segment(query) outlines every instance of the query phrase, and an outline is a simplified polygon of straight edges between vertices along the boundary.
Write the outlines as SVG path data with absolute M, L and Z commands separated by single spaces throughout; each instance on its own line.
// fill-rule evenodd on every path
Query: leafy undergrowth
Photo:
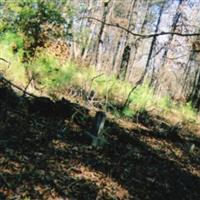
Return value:
M 185 127 L 184 124 L 174 126 L 160 117 L 152 116 L 147 113 L 143 113 L 131 121 L 126 121 L 109 117 L 106 122 L 105 128 L 108 145 L 96 148 L 91 147 L 89 139 L 85 133 L 89 131 L 92 124 L 94 113 L 79 105 L 71 103 L 65 99 L 55 102 L 47 98 L 41 97 L 30 98 L 18 95 L 8 86 L 1 84 L 0 91 L 0 199 L 5 200 L 17 199 L 22 200 L 42 199 L 47 200 L 55 199 L 86 200 L 103 199 L 107 200 L 146 199 L 199 199 L 200 195 L 200 133 L 198 128 L 194 129 L 192 133 L 192 127 Z
M 173 101 L 169 96 L 159 97 L 146 81 L 141 85 L 140 85 L 129 95 L 130 91 L 132 91 L 132 85 L 126 81 L 120 80 L 113 75 L 109 75 L 104 72 L 98 72 L 93 68 L 83 63 L 83 61 L 80 62 L 69 59 L 69 50 L 67 45 L 64 41 L 60 40 L 56 42 L 51 40 L 45 43 L 45 48 L 38 48 L 34 55 L 36 56 L 30 58 L 25 63 L 27 51 L 24 50 L 25 40 L 22 33 L 4 32 L 0 38 L 0 58 L 6 59 L 8 63 L 1 59 L 0 60 L 0 72 L 4 74 L 4 76 L 19 86 L 25 88 L 29 91 L 36 89 L 57 98 L 60 96 L 70 96 L 70 98 L 81 99 L 87 103 L 89 99 L 92 105 L 103 108 L 106 110 L 111 110 L 113 113 L 121 115 L 122 114 L 127 117 L 134 117 L 139 112 L 145 110 L 149 111 L 153 109 L 157 111 L 158 115 L 163 116 L 177 115 L 178 121 L 187 122 L 196 122 L 199 120 L 199 116 L 195 108 L 193 108 L 192 103 L 178 102 Z M 128 96 L 129 96 L 129 104 L 124 109 L 119 111 L 118 107 L 122 107 L 126 101 Z

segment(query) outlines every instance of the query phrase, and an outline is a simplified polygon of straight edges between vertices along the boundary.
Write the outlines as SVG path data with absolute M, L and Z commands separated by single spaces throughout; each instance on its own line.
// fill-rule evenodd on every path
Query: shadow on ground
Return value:
M 106 123 L 106 133 L 109 144 L 101 148 L 94 148 L 90 146 L 90 139 L 86 136 L 86 132 L 90 130 L 93 118 L 89 115 L 89 110 L 63 99 L 59 101 L 54 102 L 45 97 L 38 97 L 32 98 L 19 96 L 9 86 L 1 85 L 0 88 L 0 199 L 73 199 L 77 200 L 112 199 L 119 199 L 123 200 L 130 199 L 189 199 L 194 200 L 200 198 L 200 159 L 200 151 L 199 146 L 195 146 L 194 152 L 190 154 L 187 148 L 189 141 L 179 134 L 180 131 L 166 123 L 160 128 L 156 128 L 156 120 L 150 129 L 146 123 L 142 122 L 148 129 L 141 129 L 137 128 L 132 130 L 120 127 L 116 122 L 109 120 Z M 195 142 L 199 144 L 199 138 L 195 138 Z M 177 133 L 173 134 L 176 129 Z

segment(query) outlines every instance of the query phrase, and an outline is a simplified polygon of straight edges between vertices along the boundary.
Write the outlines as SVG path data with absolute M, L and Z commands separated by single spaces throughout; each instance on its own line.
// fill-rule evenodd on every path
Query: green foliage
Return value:
M 6 33 L 2 33 L 0 36 L 0 49 L 1 49 L 0 53 L 0 57 L 5 59 L 10 62 L 10 65 L 8 69 L 8 64 L 0 61 L 0 71 L 3 72 L 6 77 L 11 80 L 15 82 L 15 83 L 19 83 L 20 85 L 24 85 L 28 82 L 27 81 L 24 64 L 22 63 L 24 51 L 23 48 L 24 45 L 23 36 L 17 33 L 7 32 Z
M 149 107 L 153 104 L 155 103 L 155 98 L 153 93 L 153 89 L 149 87 L 148 83 L 143 83 L 142 85 L 136 88 L 133 92 L 130 97 L 130 107 L 135 107 L 139 109 L 144 109 Z
M 10 32 L 12 31 L 8 31 L 0 35 L 1 36 L 0 41 L 1 44 L 8 45 L 11 47 L 13 46 L 11 45 L 16 45 L 16 48 L 19 49 L 23 49 L 24 45 L 24 41 L 23 36 L 18 33 Z
M 76 70 L 75 69 L 75 65 L 69 62 L 64 64 L 66 65 L 62 65 L 58 62 L 60 61 L 50 54 L 43 52 L 39 54 L 29 66 L 28 69 L 31 70 L 35 79 L 40 85 L 44 86 L 49 89 L 53 89 L 67 87 L 68 84 L 69 86 L 72 79 L 75 75 Z
M 130 97 L 130 104 L 120 113 L 114 105 L 123 105 L 128 95 L 132 88 L 131 84 L 125 81 L 117 79 L 114 75 L 99 74 L 91 67 L 80 67 L 73 62 L 67 61 L 63 64 L 54 56 L 44 50 L 39 53 L 35 54 L 36 47 L 42 47 L 46 40 L 53 38 L 57 38 L 71 36 L 80 46 L 83 50 L 88 44 L 88 40 L 89 29 L 82 30 L 78 33 L 73 33 L 71 29 L 72 23 L 72 18 L 74 14 L 74 9 L 69 0 L 56 1 L 42 0 L 29 0 L 11 1 L 1 0 L 0 4 L 1 8 L 0 13 L 0 49 L 1 47 L 0 56 L 12 62 L 10 68 L 6 70 L 6 75 L 11 79 L 24 85 L 27 83 L 26 70 L 30 71 L 38 85 L 47 88 L 48 91 L 57 90 L 61 90 L 66 88 L 81 89 L 85 90 L 86 92 L 95 91 L 96 97 L 104 100 L 105 108 L 110 107 L 113 112 L 118 116 L 123 115 L 127 117 L 131 117 L 141 112 L 154 108 L 160 112 L 166 114 L 170 112 L 175 112 L 184 120 L 195 121 L 197 114 L 193 108 L 191 103 L 177 105 L 167 96 L 161 98 L 155 95 L 153 90 L 147 82 L 144 83 L 133 91 Z M 24 55 L 29 55 L 33 51 L 32 58 L 28 63 L 24 64 Z M 120 3 L 115 9 L 117 14 L 121 15 Z M 0 70 L 4 70 L 5 66 L 0 61 Z
M 26 70 L 31 72 L 37 84 L 51 92 L 52 91 L 58 91 L 64 89 L 71 88 L 75 90 L 80 88 L 88 92 L 94 89 L 96 97 L 103 99 L 103 104 L 105 104 L 105 110 L 108 107 L 115 115 L 119 117 L 122 115 L 128 117 L 132 117 L 147 110 L 155 109 L 163 114 L 174 113 L 181 119 L 188 121 L 195 121 L 197 117 L 197 114 L 190 103 L 186 104 L 176 104 L 168 96 L 160 98 L 154 94 L 153 89 L 149 87 L 147 82 L 136 88 L 130 96 L 130 103 L 121 113 L 116 105 L 123 105 L 132 87 L 131 83 L 117 79 L 114 75 L 110 76 L 105 74 L 98 74 L 92 67 L 80 67 L 72 61 L 67 61 L 61 64 L 57 58 L 47 51 L 43 50 L 39 53 L 36 56 L 30 63 L 23 63 L 22 60 L 24 40 L 22 35 L 18 33 L 7 32 L 2 35 L 0 42 L 0 57 L 5 58 L 11 62 L 12 60 L 10 68 L 6 70 L 6 76 L 15 82 L 23 85 L 27 84 Z M 13 52 L 12 48 L 12 44 L 16 44 L 19 50 L 17 52 Z M 0 61 L 0 70 L 3 70 L 3 63 Z
M 171 108 L 172 110 L 173 105 L 173 101 L 172 100 L 169 96 L 165 96 L 160 98 L 158 96 L 157 99 L 157 105 L 162 112 L 166 112 L 170 111 Z
M 162 115 L 165 114 L 172 114 L 177 113 L 176 114 L 179 118 L 180 119 L 184 121 L 196 122 L 198 114 L 197 113 L 193 107 L 191 102 L 184 104 L 186 103 L 181 103 L 177 104 L 168 96 L 160 97 L 154 94 L 153 89 L 148 86 L 148 83 L 144 83 L 136 89 L 133 92 L 130 98 L 130 102 L 129 106 L 125 107 L 122 113 L 125 117 L 132 117 L 136 115 L 145 111 L 145 112 L 152 109 L 156 109 L 156 111 L 162 113 Z
M 196 110 L 192 107 L 192 103 L 190 102 L 189 102 L 185 104 L 181 104 L 175 107 L 177 108 L 175 109 L 177 113 L 178 112 L 180 114 L 183 119 L 183 120 L 192 122 L 196 122 L 197 118 L 198 115 Z
M 67 61 L 65 64 L 61 65 L 57 59 L 50 54 L 42 53 L 37 58 L 32 64 L 32 70 L 39 83 L 44 86 L 51 90 L 59 90 L 62 88 L 81 88 L 86 90 L 91 87 L 92 90 L 94 90 L 99 98 L 105 98 L 108 100 L 109 108 L 111 105 L 113 113 L 118 116 L 122 115 L 127 117 L 131 117 L 135 116 L 138 112 L 141 113 L 155 108 L 159 111 L 166 114 L 172 112 L 173 110 L 179 114 L 179 116 L 190 121 L 195 119 L 197 115 L 191 105 L 191 103 L 186 104 L 182 104 L 178 106 L 167 96 L 160 98 L 154 94 L 153 89 L 149 87 L 147 82 L 136 88 L 133 92 L 130 97 L 130 104 L 123 110 L 121 114 L 113 105 L 118 104 L 123 104 L 127 97 L 129 92 L 131 89 L 131 85 L 125 81 L 121 81 L 114 76 L 109 76 L 105 74 L 98 75 L 93 69 L 89 68 L 82 68 L 78 67 L 75 63 Z
M 100 96 L 107 97 L 109 101 L 112 101 L 118 103 L 123 103 L 125 100 L 127 96 L 129 89 L 130 91 L 131 86 L 128 82 L 117 79 L 114 75 L 110 75 L 104 74 L 100 76 L 93 81 L 92 89 L 97 92 Z
M 23 33 L 26 40 L 26 49 L 34 51 L 35 48 L 43 45 L 44 41 L 52 36 L 54 37 L 60 37 L 68 35 L 69 31 L 71 27 L 71 22 L 70 18 L 73 14 L 73 10 L 70 4 L 70 0 L 64 0 L 57 2 L 58 1 L 38 0 L 30 0 L 10 1 L 6 1 L 4 0 L 0 3 L 2 4 L 2 8 L 0 24 L 0 29 L 5 32 L 6 31 L 18 32 Z
M 128 106 L 124 108 L 122 112 L 122 114 L 126 117 L 133 117 L 136 113 L 137 112 L 133 109 L 130 109 Z

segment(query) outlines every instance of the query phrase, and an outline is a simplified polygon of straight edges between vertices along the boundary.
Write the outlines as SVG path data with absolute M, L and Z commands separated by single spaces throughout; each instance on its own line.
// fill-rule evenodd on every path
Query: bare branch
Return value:
M 120 24 L 114 24 L 108 23 L 96 18 L 92 17 L 83 17 L 79 19 L 85 19 L 94 20 L 98 22 L 103 23 L 105 25 L 118 28 L 121 29 L 134 36 L 145 38 L 158 37 L 158 36 L 169 35 L 176 35 L 181 37 L 185 37 L 200 36 L 200 33 L 186 33 L 172 32 L 168 31 L 170 32 L 164 32 L 164 31 L 156 33 L 149 34 L 145 34 L 135 33 L 124 27 L 119 25 Z

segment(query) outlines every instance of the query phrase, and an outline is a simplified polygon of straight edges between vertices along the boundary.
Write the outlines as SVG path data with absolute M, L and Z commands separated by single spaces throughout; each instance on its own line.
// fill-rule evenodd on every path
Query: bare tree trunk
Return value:
M 135 64 L 133 63 L 137 60 L 137 56 L 139 49 L 140 44 L 141 46 L 141 40 L 139 38 L 135 38 L 134 43 L 134 51 L 131 56 L 131 58 L 130 58 L 132 62 L 129 63 L 129 71 L 128 69 L 129 73 L 126 75 L 129 77 L 127 77 L 129 81 L 133 81 L 131 80 L 133 72 L 133 71 L 135 68 Z M 149 0 L 146 2 L 145 9 L 144 8 L 143 13 L 146 13 L 143 16 L 142 23 L 139 31 L 140 31 L 142 34 L 145 28 L 146 20 L 148 16 L 149 6 L 150 1 Z
M 105 25 L 106 19 L 108 12 L 108 6 L 109 2 L 105 3 L 104 2 L 103 9 L 102 22 L 104 23 L 101 23 L 100 31 L 99 31 L 97 44 L 96 47 L 95 63 L 96 66 L 98 64 L 98 60 L 99 52 L 100 45 L 103 41 L 102 40 L 102 33 L 103 35 Z
M 177 11 L 173 19 L 173 22 L 171 32 L 175 32 L 177 28 L 177 25 L 181 16 L 182 13 L 178 10 L 180 10 L 180 7 L 183 2 L 183 0 L 180 0 L 179 3 L 178 8 L 177 6 Z M 163 59 L 161 60 L 163 60 L 162 67 L 164 66 L 166 61 L 168 52 L 170 47 L 171 42 L 172 43 L 174 36 L 175 35 L 170 35 L 166 48 L 163 55 Z
M 175 32 L 177 28 L 178 23 L 182 13 L 180 12 L 180 8 L 184 0 L 180 0 L 176 10 L 176 12 L 173 18 L 173 21 L 170 32 Z M 162 63 L 160 65 L 159 71 L 162 70 L 162 69 L 165 65 L 167 60 L 167 56 L 170 48 L 170 46 L 174 38 L 174 34 L 170 35 L 167 43 L 165 46 L 165 48 L 164 52 L 162 56 Z M 158 81 L 159 81 L 157 77 L 156 79 L 155 71 L 155 67 L 152 74 L 151 82 L 150 80 L 150 85 L 154 87 L 156 89 L 158 86 Z M 159 72 L 158 73 L 159 75 Z
M 147 61 L 144 72 L 142 76 L 142 78 L 143 80 L 145 76 L 150 65 L 150 61 L 151 61 L 152 54 L 155 48 L 156 42 L 157 37 L 155 36 L 154 36 L 151 43 L 149 52 L 148 56 Z M 160 8 L 157 22 L 156 24 L 155 33 L 158 33 L 160 25 L 162 15 L 164 10 L 165 2 L 163 2 Z M 154 71 L 154 67 L 153 66 L 152 75 L 153 76 Z
M 120 66 L 120 72 L 119 70 L 118 76 L 120 76 L 122 75 L 121 79 L 122 77 L 123 81 L 127 76 L 127 70 L 129 62 L 131 52 L 131 48 L 128 43 L 129 33 L 126 33 L 125 42 L 126 40 L 125 45 L 125 47 L 123 53 Z M 133 1 L 132 0 L 131 9 L 129 11 L 129 12 L 127 16 L 128 22 L 129 22 L 128 25 L 127 29 L 130 30 L 131 26 L 132 20 L 131 20 L 133 16 L 133 10 L 135 6 L 137 0 Z

